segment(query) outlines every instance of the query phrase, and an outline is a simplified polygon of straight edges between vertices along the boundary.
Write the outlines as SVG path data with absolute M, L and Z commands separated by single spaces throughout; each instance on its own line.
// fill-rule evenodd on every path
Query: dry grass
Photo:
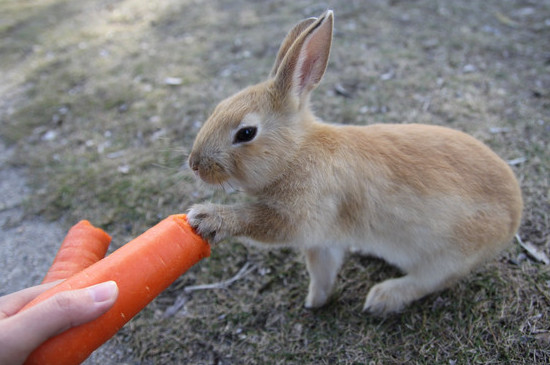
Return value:
M 193 202 L 234 200 L 242 197 L 214 191 L 194 180 L 184 168 L 185 158 L 200 124 L 219 100 L 246 85 L 260 81 L 268 73 L 279 42 L 290 26 L 300 19 L 321 13 L 329 4 L 306 1 L 136 1 L 7 0 L 0 2 L 0 135 L 19 148 L 12 163 L 27 166 L 33 177 L 35 192 L 28 204 L 28 214 L 42 214 L 69 224 L 84 217 L 113 233 L 118 246 L 167 215 L 187 209 Z M 523 257 L 517 245 L 453 288 L 421 300 L 401 314 L 383 320 L 370 317 L 360 311 L 365 294 L 374 283 L 398 273 L 380 261 L 352 256 L 340 274 L 339 291 L 330 306 L 314 312 L 302 308 L 308 277 L 299 257 L 290 250 L 268 252 L 230 242 L 215 247 L 212 256 L 183 276 L 113 338 L 120 349 L 112 358 L 113 363 L 171 364 L 176 363 L 218 364 L 281 363 L 287 364 L 442 363 L 451 364 L 550 363 L 550 268 Z M 482 1 L 378 0 L 331 3 L 336 15 L 334 47 L 327 75 L 312 101 L 319 116 L 328 121 L 359 124 L 398 122 L 421 122 L 455 127 L 477 136 L 507 160 L 522 158 L 526 161 L 513 166 L 522 184 L 526 206 L 520 236 L 549 253 L 550 221 L 550 3 L 533 0 Z M 183 293 L 185 285 L 222 281 L 234 275 L 247 261 L 257 268 L 227 289 Z M 175 303 L 185 303 L 175 314 L 165 317 Z M 179 85 L 166 85 L 166 77 L 179 77 Z

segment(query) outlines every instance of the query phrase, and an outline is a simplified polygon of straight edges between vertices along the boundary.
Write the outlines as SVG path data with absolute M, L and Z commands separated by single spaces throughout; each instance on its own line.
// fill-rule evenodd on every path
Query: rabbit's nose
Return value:
M 191 153 L 190 158 L 189 156 L 188 164 L 195 174 L 197 174 L 199 170 L 199 159 L 197 158 L 195 153 Z

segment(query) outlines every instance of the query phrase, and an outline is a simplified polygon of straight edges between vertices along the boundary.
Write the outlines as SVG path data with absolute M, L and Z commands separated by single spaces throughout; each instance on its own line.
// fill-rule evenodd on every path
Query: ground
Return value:
M 113 250 L 168 215 L 184 211 L 197 201 L 227 202 L 243 199 L 241 195 L 213 188 L 198 182 L 184 165 L 195 135 L 217 102 L 241 88 L 266 78 L 280 42 L 289 28 L 300 19 L 321 14 L 328 7 L 335 11 L 334 45 L 325 78 L 311 100 L 317 115 L 328 122 L 355 124 L 423 122 L 464 130 L 486 143 L 511 165 L 521 184 L 526 205 L 519 237 L 548 255 L 550 248 L 550 2 L 542 0 L 469 1 L 385 0 L 335 2 L 238 0 L 234 1 L 169 0 L 161 2 L 130 0 L 3 0 L 0 4 L 0 135 L 3 142 L 1 206 L 2 252 L 10 251 L 1 261 L 0 294 L 39 282 L 63 233 L 79 219 L 88 219 L 113 235 Z M 375 283 L 400 273 L 381 261 L 359 256 L 350 257 L 339 276 L 338 293 L 327 307 L 314 311 L 303 309 L 308 280 L 303 260 L 290 249 L 270 251 L 247 247 L 234 240 L 214 246 L 211 257 L 192 268 L 137 316 L 87 363 L 92 364 L 245 364 L 256 363 L 291 364 L 437 363 L 445 364 L 550 363 L 550 267 L 527 256 L 517 243 L 455 286 L 414 303 L 402 313 L 381 320 L 360 312 L 366 293 Z M 232 278 L 245 264 L 250 265 L 245 275 L 226 288 L 184 292 L 185 286 L 217 282 Z M 39 229 L 37 236 L 20 240 L 32 227 Z

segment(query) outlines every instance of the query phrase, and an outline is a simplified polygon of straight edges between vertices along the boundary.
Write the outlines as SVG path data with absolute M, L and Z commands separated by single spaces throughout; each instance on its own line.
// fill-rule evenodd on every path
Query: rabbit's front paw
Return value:
M 305 308 L 310 309 L 314 309 L 322 307 L 326 304 L 329 299 L 329 293 L 321 289 L 317 288 L 312 288 L 311 285 L 305 302 Z
M 227 237 L 227 233 L 223 230 L 224 220 L 221 213 L 222 211 L 219 205 L 211 204 L 197 204 L 192 206 L 187 215 L 187 219 L 189 223 L 201 237 L 212 243 L 216 243 Z

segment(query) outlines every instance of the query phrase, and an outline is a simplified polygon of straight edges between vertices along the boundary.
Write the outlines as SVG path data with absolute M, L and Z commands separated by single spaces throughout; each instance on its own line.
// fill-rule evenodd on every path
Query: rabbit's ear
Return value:
M 270 73 L 270 77 L 275 77 L 277 73 L 279 67 L 283 59 L 294 42 L 303 31 L 315 21 L 318 19 L 314 17 L 303 20 L 297 24 L 290 30 L 281 44 L 274 64 L 272 69 Z
M 281 96 L 286 97 L 290 96 L 289 93 L 297 97 L 302 101 L 309 93 L 313 89 L 318 85 L 325 71 L 327 64 L 331 46 L 333 25 L 333 12 L 328 10 L 301 33 L 286 53 L 276 73 L 274 82 L 277 89 Z

